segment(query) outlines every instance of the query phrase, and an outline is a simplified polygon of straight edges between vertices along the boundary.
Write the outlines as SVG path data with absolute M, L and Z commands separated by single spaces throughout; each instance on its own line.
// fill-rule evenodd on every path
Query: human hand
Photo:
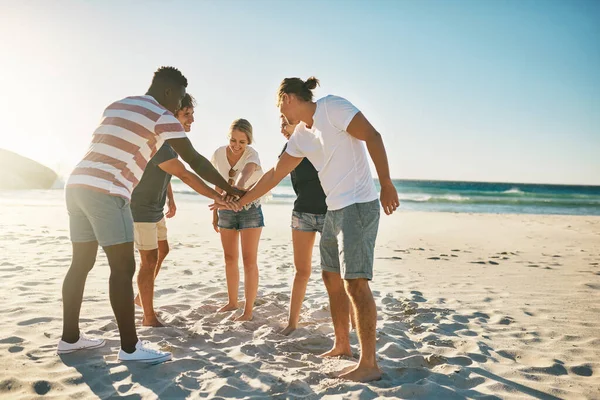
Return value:
M 399 206 L 399 202 L 398 195 L 397 191 L 392 182 L 387 183 L 381 186 L 380 199 L 381 205 L 384 211 L 387 215 L 391 215 Z
M 166 218 L 171 218 L 175 216 L 176 212 L 177 209 L 174 201 L 169 201 L 167 205 L 168 209 L 167 213 L 165 214 Z

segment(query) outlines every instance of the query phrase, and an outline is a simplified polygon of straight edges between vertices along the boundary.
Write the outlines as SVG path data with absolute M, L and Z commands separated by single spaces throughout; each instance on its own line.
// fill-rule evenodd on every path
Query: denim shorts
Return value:
M 291 224 L 291 228 L 295 230 L 307 232 L 317 232 L 322 233 L 325 219 L 325 214 L 316 214 L 294 211 L 293 210 Z
M 326 216 L 320 243 L 321 265 L 323 271 L 332 272 L 341 274 L 342 279 L 352 279 L 365 278 L 371 280 L 373 276 L 374 248 L 379 226 L 380 210 L 379 199 L 366 203 L 357 203 L 338 210 L 328 210 Z M 342 248 L 340 253 L 338 242 L 340 236 Z M 344 256 L 340 266 L 340 255 Z
M 264 220 L 261 205 L 252 204 L 249 208 L 236 212 L 229 210 L 218 210 L 218 227 L 224 229 L 232 229 L 239 230 L 264 227 Z
M 67 187 L 65 191 L 67 209 L 69 214 L 70 236 L 72 243 L 97 241 L 99 245 L 105 247 L 134 241 L 133 220 L 129 201 L 119 196 L 105 194 L 91 189 L 76 187 Z

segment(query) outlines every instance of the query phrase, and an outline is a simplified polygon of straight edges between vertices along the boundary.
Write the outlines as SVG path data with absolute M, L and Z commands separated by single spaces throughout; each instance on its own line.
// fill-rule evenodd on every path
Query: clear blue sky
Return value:
M 0 1 L 2 12 L 0 23 L 0 84 L 4 92 L 0 98 L 1 146 L 38 160 L 66 174 L 84 153 L 105 106 L 122 97 L 145 93 L 155 69 L 162 64 L 179 67 L 189 80 L 188 90 L 199 102 L 190 137 L 201 153 L 209 157 L 216 147 L 227 143 L 227 128 L 234 118 L 245 117 L 254 125 L 257 149 L 266 168 L 272 166 L 284 142 L 278 130 L 275 92 L 282 77 L 315 75 L 322 83 L 315 95 L 338 94 L 355 103 L 384 136 L 393 178 L 600 184 L 600 1 L 490 1 L 132 1 Z

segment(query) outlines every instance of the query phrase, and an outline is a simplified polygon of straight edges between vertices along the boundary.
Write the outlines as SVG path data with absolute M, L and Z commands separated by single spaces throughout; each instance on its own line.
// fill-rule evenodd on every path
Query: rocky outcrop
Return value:
M 37 162 L 7 150 L 0 149 L 0 190 L 35 189 L 50 189 L 57 179 L 57 174 L 49 168 Z

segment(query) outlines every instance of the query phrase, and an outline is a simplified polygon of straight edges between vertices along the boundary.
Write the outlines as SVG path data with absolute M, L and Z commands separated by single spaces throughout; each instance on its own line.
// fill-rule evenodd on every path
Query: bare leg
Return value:
M 327 352 L 322 354 L 323 357 L 332 357 L 344 355 L 348 356 L 352 356 L 349 340 L 349 321 L 350 305 L 348 297 L 344 288 L 343 282 L 339 273 L 323 271 L 323 278 L 329 297 L 330 307 L 334 328 L 335 336 L 335 340 L 333 348 Z
M 297 328 L 302 304 L 305 296 L 307 286 L 311 273 L 313 247 L 316 236 L 316 232 L 306 232 L 292 229 L 292 235 L 294 254 L 295 274 L 291 296 L 288 324 L 281 334 L 286 336 L 293 332 Z
M 135 259 L 134 255 L 133 242 L 103 247 L 107 256 L 111 271 L 109 287 L 111 305 L 116 318 L 121 340 L 121 348 L 126 352 L 131 353 L 135 351 L 135 347 L 138 341 L 135 325 L 135 320 L 132 282 L 135 269 Z
M 88 273 L 93 268 L 96 258 L 98 246 L 97 241 L 92 242 L 76 243 L 72 243 L 73 253 L 72 262 L 63 283 L 62 291 L 63 307 L 63 325 L 62 340 L 68 343 L 76 343 L 79 339 L 79 318 L 85 284 Z
M 365 382 L 381 379 L 382 373 L 377 364 L 376 357 L 376 325 L 377 315 L 376 306 L 367 279 L 352 279 L 344 281 L 346 289 L 355 311 L 358 337 L 361 349 L 360 359 L 358 365 L 350 371 L 341 375 L 340 377 L 346 379 L 354 381 Z
M 139 294 L 144 314 L 142 324 L 144 326 L 162 327 L 163 325 L 157 318 L 153 304 L 154 290 L 155 272 L 157 268 L 158 249 L 151 250 L 140 250 L 141 264 L 137 279 Z
M 158 257 L 157 264 L 155 272 L 155 279 L 158 274 L 161 268 L 163 262 L 166 257 L 169 254 L 170 250 L 169 245 L 167 240 L 163 240 L 165 241 L 158 241 Z
M 154 278 L 156 278 L 164 260 L 170 251 L 169 247 L 168 242 L 169 241 L 165 240 L 163 241 L 158 241 L 158 259 L 156 263 L 155 273 L 154 274 Z M 134 299 L 135 304 L 141 307 L 142 303 L 140 299 L 140 294 L 138 293 Z M 142 265 L 143 267 L 143 260 Z M 138 277 L 139 280 L 139 274 Z M 139 281 L 138 284 L 139 287 Z
M 236 320 L 241 321 L 251 320 L 253 311 L 254 303 L 256 299 L 258 288 L 259 275 L 258 270 L 257 259 L 258 247 L 262 230 L 262 228 L 252 228 L 248 229 L 245 229 L 240 232 L 241 236 L 241 243 L 244 268 L 244 280 L 245 302 L 244 311 L 242 315 L 236 318 Z
M 218 312 L 231 311 L 238 308 L 239 270 L 238 266 L 239 254 L 239 235 L 236 230 L 220 228 L 220 235 L 224 252 L 226 276 L 228 296 L 228 303 L 219 309 Z

